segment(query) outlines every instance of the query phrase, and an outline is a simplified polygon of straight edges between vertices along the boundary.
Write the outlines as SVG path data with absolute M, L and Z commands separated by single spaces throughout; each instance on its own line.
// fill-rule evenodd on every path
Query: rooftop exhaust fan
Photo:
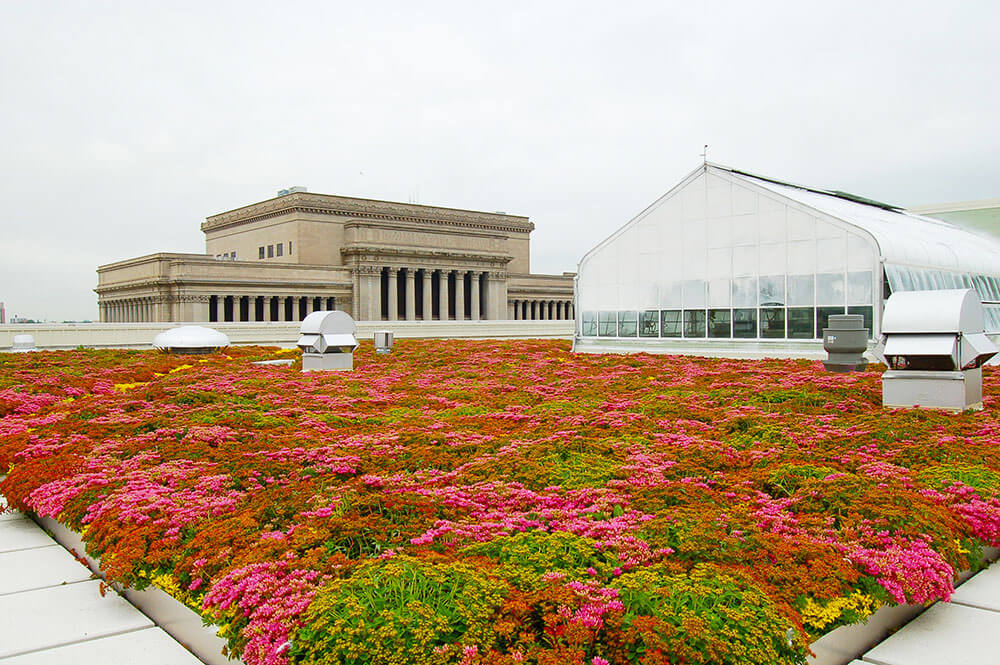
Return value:
M 303 371 L 353 370 L 353 353 L 359 347 L 356 336 L 357 328 L 353 319 L 343 311 L 317 311 L 310 314 L 303 320 L 300 329 L 300 337 L 297 343 L 303 354 L 302 367 Z
M 998 348 L 985 334 L 984 311 L 978 294 L 972 289 L 896 292 L 886 301 L 882 321 L 882 353 L 889 368 L 883 375 L 883 406 L 937 408 L 958 411 L 969 409 L 982 409 L 982 365 L 998 352 Z

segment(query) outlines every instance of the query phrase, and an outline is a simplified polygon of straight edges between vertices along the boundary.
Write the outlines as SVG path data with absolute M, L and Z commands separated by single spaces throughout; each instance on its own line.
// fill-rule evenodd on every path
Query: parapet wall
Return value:
M 182 325 L 204 325 L 227 334 L 233 344 L 246 345 L 255 344 L 294 347 L 299 335 L 300 322 L 212 323 L 199 322 L 194 324 L 174 323 L 109 323 L 0 325 L 0 351 L 6 351 L 12 346 L 14 335 L 33 335 L 37 349 L 43 350 L 72 349 L 78 347 L 148 349 L 157 333 Z M 572 339 L 574 322 L 565 320 L 502 320 L 498 321 L 425 322 L 421 321 L 358 321 L 358 340 L 371 340 L 375 330 L 391 330 L 396 338 L 507 339 L 514 338 L 549 338 Z

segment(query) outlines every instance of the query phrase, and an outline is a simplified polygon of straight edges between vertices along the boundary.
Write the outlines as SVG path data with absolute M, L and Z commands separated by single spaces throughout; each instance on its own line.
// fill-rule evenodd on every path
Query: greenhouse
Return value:
M 821 349 L 822 331 L 832 314 L 861 314 L 872 338 L 877 340 L 883 303 L 893 291 L 974 288 L 985 305 L 987 333 L 1000 334 L 1000 241 L 937 219 L 916 215 L 894 206 L 837 191 L 827 191 L 790 184 L 707 162 L 581 259 L 576 286 L 575 350 L 586 351 L 604 349 L 666 351 L 696 348 Z

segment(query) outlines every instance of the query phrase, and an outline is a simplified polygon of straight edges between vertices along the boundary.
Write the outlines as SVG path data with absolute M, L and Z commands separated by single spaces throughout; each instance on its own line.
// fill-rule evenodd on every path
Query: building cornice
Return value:
M 201 227 L 202 232 L 218 230 L 292 213 L 321 215 L 389 221 L 402 221 L 509 232 L 531 232 L 535 226 L 527 217 L 495 213 L 339 196 L 297 192 L 208 217 Z
M 465 250 L 437 249 L 397 247 L 374 244 L 352 243 L 341 248 L 341 255 L 346 259 L 353 257 L 363 261 L 365 256 L 377 261 L 382 257 L 421 260 L 442 260 L 497 264 L 505 265 L 515 258 L 508 254 Z

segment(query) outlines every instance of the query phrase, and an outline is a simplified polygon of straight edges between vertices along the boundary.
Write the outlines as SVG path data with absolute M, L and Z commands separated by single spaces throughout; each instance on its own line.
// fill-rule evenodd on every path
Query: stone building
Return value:
M 572 319 L 573 315 L 573 275 L 529 274 L 529 236 L 535 225 L 526 217 L 311 193 L 297 188 L 280 192 L 276 198 L 208 217 L 201 226 L 206 238 L 206 254 L 158 253 L 99 266 L 97 289 L 101 322 L 255 321 L 295 321 L 318 309 L 342 309 L 358 320 Z

